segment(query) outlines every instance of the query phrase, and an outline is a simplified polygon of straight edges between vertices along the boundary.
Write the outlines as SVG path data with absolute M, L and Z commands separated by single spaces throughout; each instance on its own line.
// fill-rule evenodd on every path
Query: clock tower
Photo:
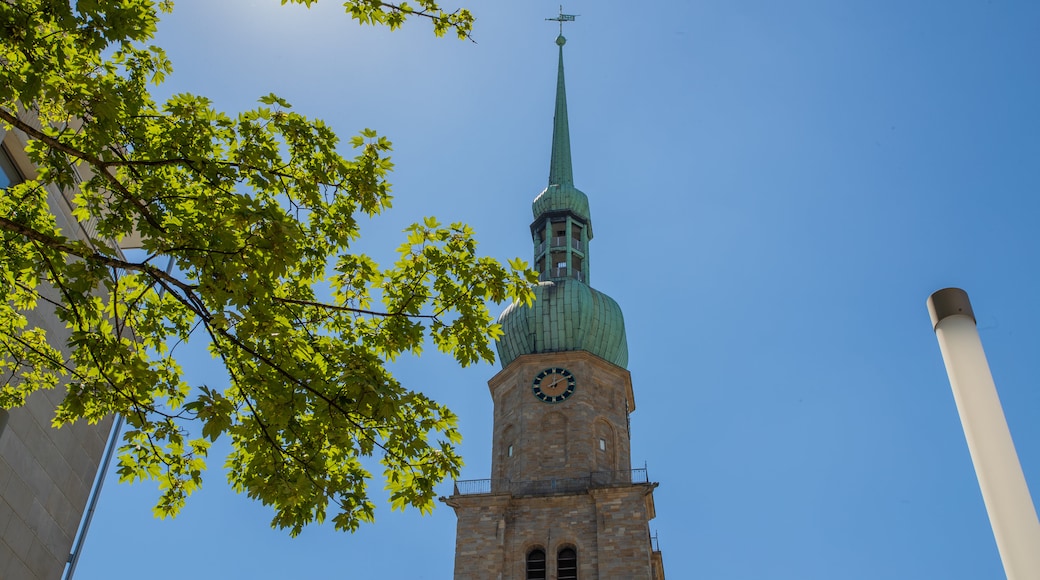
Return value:
M 491 479 L 456 482 L 452 496 L 442 499 L 455 510 L 458 519 L 454 576 L 456 580 L 570 579 L 664 579 L 662 557 L 649 533 L 648 521 L 655 517 L 653 493 L 658 484 L 649 481 L 645 468 L 631 468 L 629 415 L 635 408 L 622 310 L 613 299 L 591 287 L 589 261 L 593 229 L 587 196 L 573 185 L 563 61 L 564 36 L 555 39 L 560 51 L 549 184 L 533 201 L 532 235 L 535 269 L 541 274 L 532 305 L 510 304 L 498 319 L 504 333 L 496 343 L 502 370 L 488 382 L 495 409 Z M 573 16 L 561 14 L 557 21 L 573 20 Z

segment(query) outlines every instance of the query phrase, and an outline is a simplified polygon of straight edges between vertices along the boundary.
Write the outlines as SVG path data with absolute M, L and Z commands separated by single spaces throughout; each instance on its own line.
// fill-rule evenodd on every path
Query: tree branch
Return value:
M 143 218 L 154 228 L 159 231 L 165 232 L 164 228 L 152 216 L 146 203 L 129 192 L 124 184 L 113 175 L 107 171 L 103 161 L 84 152 L 74 148 L 61 141 L 50 136 L 22 120 L 4 108 L 0 107 L 0 119 L 21 130 L 33 138 L 41 141 L 49 147 L 70 156 L 83 161 L 97 169 L 96 174 L 101 176 L 126 200 L 135 205 Z

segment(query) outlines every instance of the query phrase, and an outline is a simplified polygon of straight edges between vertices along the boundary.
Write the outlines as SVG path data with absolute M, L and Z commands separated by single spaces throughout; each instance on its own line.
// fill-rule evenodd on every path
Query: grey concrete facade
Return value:
M 7 580 L 55 580 L 61 577 L 92 485 L 111 425 L 111 418 L 94 426 L 83 422 L 57 429 L 50 427 L 54 409 L 64 394 L 59 390 L 38 392 L 29 398 L 26 406 L 10 411 L 8 423 L 0 435 L 0 578 Z
M 110 418 L 93 425 L 82 422 L 56 429 L 51 426 L 54 410 L 65 396 L 61 387 L 48 391 L 40 391 L 29 397 L 25 406 L 0 413 L 0 580 L 58 580 L 62 575 L 113 423 Z M 50 189 L 48 200 L 63 234 L 70 237 L 83 236 L 85 225 L 77 223 L 71 216 L 71 200 L 56 189 Z M 30 179 L 35 173 L 24 153 L 25 136 L 0 130 L 0 138 L 7 156 L 22 176 Z M 54 344 L 63 343 L 69 333 L 48 307 L 42 307 L 28 318 L 30 325 L 44 328 Z

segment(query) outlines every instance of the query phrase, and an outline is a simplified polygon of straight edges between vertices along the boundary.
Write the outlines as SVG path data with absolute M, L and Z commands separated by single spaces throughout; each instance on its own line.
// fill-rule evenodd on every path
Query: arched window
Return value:
M 569 547 L 561 549 L 558 553 L 557 562 L 557 576 L 558 580 L 577 580 L 577 562 L 576 549 Z
M 528 553 L 526 564 L 526 576 L 527 580 L 542 580 L 546 579 L 546 555 L 544 550 L 537 548 Z

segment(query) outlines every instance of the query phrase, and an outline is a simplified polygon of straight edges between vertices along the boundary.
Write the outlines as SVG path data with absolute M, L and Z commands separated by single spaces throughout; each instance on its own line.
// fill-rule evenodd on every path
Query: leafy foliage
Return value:
M 408 228 L 396 263 L 385 269 L 350 247 L 360 238 L 359 219 L 389 208 L 390 142 L 367 129 L 351 140 L 352 160 L 338 154 L 339 139 L 325 123 L 301 115 L 275 94 L 262 97 L 258 107 L 232 116 L 213 109 L 205 97 L 181 93 L 158 105 L 148 91 L 173 70 L 162 49 L 149 45 L 159 17 L 150 0 L 96 1 L 2 0 L 0 16 L 0 122 L 28 136 L 27 154 L 39 169 L 34 178 L 3 190 L 0 199 L 0 408 L 20 406 L 33 391 L 64 385 L 68 391 L 54 418 L 54 425 L 122 413 L 127 425 L 119 457 L 120 480 L 157 480 L 161 492 L 155 512 L 174 516 L 201 482 L 211 442 L 226 436 L 232 449 L 224 465 L 233 488 L 274 507 L 274 525 L 298 534 L 306 523 L 323 521 L 331 508 L 336 528 L 350 531 L 374 517 L 362 457 L 379 457 L 394 508 L 432 509 L 434 484 L 459 473 L 457 418 L 444 406 L 399 384 L 386 364 L 402 353 L 419 353 L 427 338 L 462 364 L 494 359 L 488 343 L 498 332 L 484 301 L 530 300 L 531 275 L 519 260 L 507 267 L 477 253 L 471 229 L 461 224 L 444 225 L 432 218 Z M 464 10 L 446 14 L 431 0 L 419 0 L 417 8 L 368 0 L 349 0 L 346 13 L 360 22 L 398 27 L 409 15 L 431 19 L 437 35 L 449 30 L 467 38 L 473 18 Z M 205 339 L 213 356 L 222 361 L 231 379 L 226 387 L 186 384 L 176 358 L 178 344 Z M 47 203 L 49 187 L 74 193 L 74 214 L 87 236 L 60 231 Z M 63 350 L 26 316 L 36 308 L 51 308 L 72 334 Z M 143 251 L 123 254 L 118 244 L 137 239 Z

